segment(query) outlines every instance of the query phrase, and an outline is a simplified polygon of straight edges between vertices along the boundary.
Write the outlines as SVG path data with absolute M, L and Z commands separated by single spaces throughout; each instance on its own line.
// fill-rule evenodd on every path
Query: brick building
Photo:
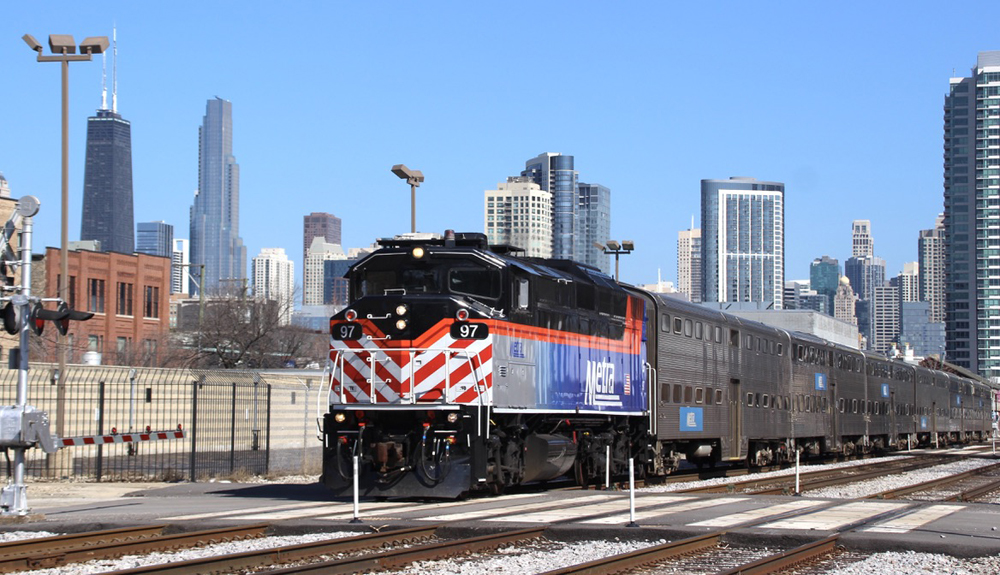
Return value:
M 94 312 L 94 318 L 84 322 L 72 322 L 69 329 L 67 362 L 81 363 L 85 352 L 99 352 L 103 364 L 134 365 L 158 365 L 169 333 L 171 258 L 136 253 L 131 254 L 78 250 L 69 252 L 68 264 L 70 277 L 68 303 L 71 309 Z M 57 297 L 60 272 L 60 249 L 50 247 L 46 249 L 43 266 L 44 284 L 38 287 L 46 297 Z M 54 345 L 47 345 L 46 354 L 50 360 L 56 361 Z M 55 330 L 49 327 L 43 337 L 48 342 L 54 341 Z

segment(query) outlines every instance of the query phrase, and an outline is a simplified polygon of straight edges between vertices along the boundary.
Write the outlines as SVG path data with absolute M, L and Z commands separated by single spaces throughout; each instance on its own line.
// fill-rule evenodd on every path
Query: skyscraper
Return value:
M 946 355 L 949 361 L 986 377 L 1000 377 L 1000 296 L 996 287 L 1000 282 L 1000 254 L 995 247 L 1000 244 L 1000 174 L 1000 133 L 995 125 L 1000 114 L 1000 51 L 980 52 L 969 77 L 951 78 L 944 104 L 944 199 Z
M 199 185 L 190 213 L 190 255 L 192 264 L 205 264 L 203 286 L 208 294 L 222 288 L 243 287 L 228 285 L 235 280 L 246 280 L 246 249 L 239 235 L 239 167 L 232 153 L 232 103 L 217 97 L 208 101 L 202 125 L 199 129 Z M 197 293 L 197 287 L 192 283 L 192 295 Z
M 290 261 L 283 248 L 263 248 L 258 256 L 254 257 L 252 261 L 253 277 L 253 293 L 255 298 L 259 300 L 268 300 L 276 302 L 278 306 L 280 324 L 285 325 L 290 324 L 293 310 L 294 284 L 294 263 Z
M 870 220 L 854 220 L 852 224 L 852 257 L 870 257 L 874 255 L 873 246 L 873 239 L 871 235 L 871 224 Z
M 810 269 L 810 288 L 820 295 L 825 295 L 828 299 L 828 303 L 826 307 L 827 313 L 832 315 L 834 311 L 834 300 L 840 281 L 841 274 L 838 260 L 825 255 L 820 258 L 815 259 L 811 264 Z
M 784 246 L 783 205 L 784 183 L 759 181 L 752 178 L 731 178 L 727 180 L 701 180 L 702 226 L 703 302 L 756 302 L 763 307 L 781 310 L 784 284 Z
M 303 217 L 303 287 L 305 283 L 305 261 L 310 247 L 314 238 L 318 237 L 322 238 L 328 243 L 342 245 L 342 223 L 341 219 L 332 214 L 321 212 L 313 212 Z
M 691 302 L 700 303 L 702 295 L 702 250 L 701 229 L 693 227 L 692 220 L 692 229 L 678 231 L 677 254 L 677 273 L 678 291 L 685 294 Z
M 171 282 L 170 293 L 184 293 L 186 283 L 184 279 L 190 271 L 189 265 L 190 263 L 189 240 L 185 239 L 176 239 L 173 241 L 172 252 Z
M 577 190 L 578 174 L 574 168 L 574 157 L 562 155 L 558 153 L 545 153 L 526 161 L 522 176 L 530 177 L 543 190 L 549 191 L 552 195 L 552 234 L 553 238 L 552 257 L 560 259 L 575 259 L 577 218 Z
M 107 107 L 106 86 L 102 91 L 102 104 L 95 116 L 88 118 L 82 211 L 81 240 L 99 240 L 102 251 L 132 254 L 134 250 L 133 190 L 130 122 L 122 118 L 117 109 L 117 81 L 113 74 L 112 107 Z M 115 41 L 114 53 L 116 62 L 117 50 Z
M 325 275 L 324 262 L 328 260 L 341 260 L 348 259 L 341 246 L 327 242 L 321 237 L 316 237 L 310 245 L 305 262 L 305 280 L 303 286 L 303 306 L 315 306 L 324 304 L 324 291 Z
M 937 217 L 935 228 L 919 231 L 918 246 L 919 301 L 927 301 L 930 305 L 930 323 L 943 323 L 945 319 L 945 259 L 944 222 L 943 213 Z
M 173 247 L 173 226 L 161 221 L 155 222 L 141 222 L 137 224 L 136 243 L 136 252 L 165 257 L 172 257 Z
M 845 274 L 850 280 L 852 288 L 859 299 L 867 301 L 872 300 L 875 287 L 881 286 L 885 281 L 885 260 L 876 256 L 867 256 L 859 257 L 855 256 L 848 259 L 845 263 Z
M 496 189 L 485 191 L 484 225 L 488 240 L 492 244 L 503 244 L 515 246 L 524 250 L 527 257 L 551 258 L 552 241 L 551 193 L 543 190 L 528 177 L 509 177 L 507 181 L 498 183 Z
M 606 274 L 611 274 L 610 256 L 601 249 L 595 247 L 595 243 L 604 244 L 611 238 L 611 193 L 609 188 L 599 184 L 589 184 L 580 182 L 578 186 L 577 221 L 575 261 L 589 265 L 601 270 Z
M 892 282 L 898 289 L 900 293 L 901 302 L 914 302 L 919 301 L 919 266 L 917 262 L 905 262 L 903 271 L 894 278 Z
M 898 287 L 886 283 L 874 288 L 873 298 L 870 305 L 871 323 L 869 342 L 869 349 L 882 353 L 886 353 L 893 343 L 897 343 L 900 330 L 900 291 Z
M 851 287 L 849 278 L 845 276 L 841 278 L 834 299 L 834 317 L 839 320 L 855 325 L 857 325 L 856 308 L 856 297 Z

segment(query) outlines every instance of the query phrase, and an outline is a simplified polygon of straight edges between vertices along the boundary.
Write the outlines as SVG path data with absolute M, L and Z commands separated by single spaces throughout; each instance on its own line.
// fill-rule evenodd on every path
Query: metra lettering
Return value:
M 587 403 L 594 404 L 596 399 L 596 394 L 608 395 L 614 393 L 614 364 L 604 361 L 600 362 L 588 360 L 587 365 L 586 383 L 585 394 Z

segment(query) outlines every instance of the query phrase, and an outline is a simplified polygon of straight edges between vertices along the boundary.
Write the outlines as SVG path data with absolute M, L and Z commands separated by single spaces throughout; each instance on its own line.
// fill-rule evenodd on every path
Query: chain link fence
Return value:
M 54 364 L 34 363 L 29 373 L 27 404 L 49 414 L 51 432 L 61 438 L 118 435 L 131 432 L 184 430 L 184 439 L 89 445 L 64 448 L 53 454 L 45 454 L 40 448 L 27 451 L 27 475 L 33 479 L 109 481 L 200 481 L 215 477 L 318 475 L 321 465 L 321 444 L 316 435 L 316 403 L 321 381 L 321 373 L 218 371 L 69 365 L 62 375 Z M 0 405 L 13 405 L 15 401 L 17 370 L 4 370 L 0 375 Z M 12 454 L 8 453 L 3 472 L 10 479 Z

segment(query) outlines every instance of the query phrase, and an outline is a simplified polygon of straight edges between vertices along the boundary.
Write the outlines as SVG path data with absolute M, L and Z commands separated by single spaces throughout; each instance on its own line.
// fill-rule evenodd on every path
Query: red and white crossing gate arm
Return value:
M 161 440 L 181 439 L 185 436 L 183 430 L 172 430 L 170 431 L 152 431 L 148 432 L 90 436 L 86 436 L 70 438 L 65 438 L 57 440 L 58 447 L 67 447 L 91 445 L 99 445 L 117 443 L 124 443 Z

